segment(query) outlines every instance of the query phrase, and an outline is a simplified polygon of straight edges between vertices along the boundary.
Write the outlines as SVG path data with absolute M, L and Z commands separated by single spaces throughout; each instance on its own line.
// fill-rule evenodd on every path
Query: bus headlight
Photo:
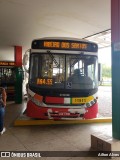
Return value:
M 90 103 L 86 103 L 86 107 L 90 108 L 88 107 L 90 107 Z
M 97 103 L 97 100 L 95 99 L 87 103 L 86 104 L 86 108 L 88 108 L 92 106 L 96 103 Z
M 29 99 L 38 106 L 41 106 L 41 102 L 38 100 L 32 97 Z

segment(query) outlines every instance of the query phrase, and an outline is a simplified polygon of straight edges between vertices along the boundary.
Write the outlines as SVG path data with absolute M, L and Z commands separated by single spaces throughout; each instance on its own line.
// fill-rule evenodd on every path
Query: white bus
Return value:
M 97 93 L 98 89 L 98 45 L 95 43 L 79 39 L 67 38 L 42 38 L 40 39 L 36 39 L 32 41 L 32 43 L 29 55 L 29 71 L 28 90 L 28 94 L 29 100 L 28 100 L 26 112 L 28 117 L 43 119 L 53 119 L 57 120 L 64 119 L 89 119 L 96 118 L 98 113 Z

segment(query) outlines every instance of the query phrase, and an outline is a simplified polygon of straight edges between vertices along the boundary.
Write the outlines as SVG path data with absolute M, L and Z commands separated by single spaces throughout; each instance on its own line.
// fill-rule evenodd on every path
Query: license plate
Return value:
M 69 116 L 70 114 L 71 113 L 64 112 L 62 113 L 58 113 L 59 116 Z
M 72 98 L 72 104 L 82 104 L 87 103 L 87 98 Z

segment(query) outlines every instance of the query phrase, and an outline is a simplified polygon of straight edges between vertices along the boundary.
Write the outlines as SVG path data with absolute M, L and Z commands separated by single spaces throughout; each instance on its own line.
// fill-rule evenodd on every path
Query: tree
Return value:
M 111 67 L 104 64 L 102 66 L 102 77 L 111 78 Z

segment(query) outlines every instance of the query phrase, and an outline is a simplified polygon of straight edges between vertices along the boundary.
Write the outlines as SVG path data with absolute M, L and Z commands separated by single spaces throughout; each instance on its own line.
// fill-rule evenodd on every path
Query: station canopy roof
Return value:
M 98 44 L 99 49 L 109 47 L 111 46 L 111 30 L 109 29 L 110 30 L 106 30 L 96 34 L 83 38 L 84 39 L 86 39 L 90 41 L 94 42 Z
M 89 40 L 94 41 L 98 43 L 100 47 L 104 47 L 110 45 L 109 38 L 109 34 L 111 26 L 111 0 L 0 0 L 0 59 L 5 59 L 3 60 L 12 59 L 10 54 L 14 52 L 14 46 L 22 46 L 23 54 L 24 54 L 26 50 L 30 48 L 32 40 L 34 39 L 46 37 L 62 37 L 81 38 L 79 39 L 85 38 Z M 14 59 L 14 53 L 13 57 Z

